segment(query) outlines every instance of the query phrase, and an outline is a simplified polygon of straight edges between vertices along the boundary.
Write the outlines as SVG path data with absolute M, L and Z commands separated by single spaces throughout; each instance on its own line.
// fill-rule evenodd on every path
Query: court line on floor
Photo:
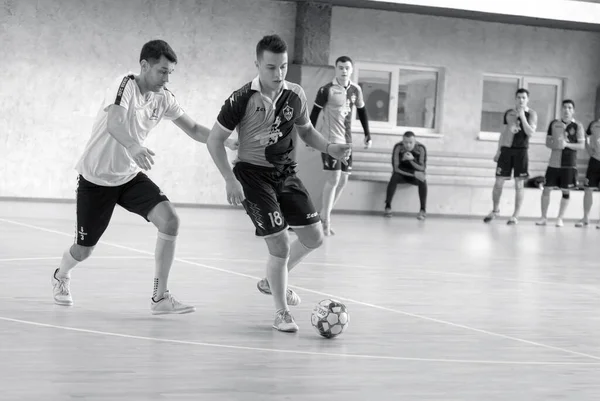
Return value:
M 307 292 L 308 292 L 372 308 L 423 320 L 492 336 L 530 345 L 574 355 L 582 356 L 588 358 L 596 360 L 600 360 L 600 356 L 593 355 L 537 342 L 490 331 L 452 322 L 412 313 L 386 307 L 335 295 L 298 286 L 289 286 Z M 176 261 L 183 263 L 238 276 L 258 280 L 262 278 L 250 275 L 199 263 L 189 260 L 179 258 L 175 258 Z M 64 236 L 72 237 L 72 234 L 2 218 L 0 218 L 0 222 L 21 226 L 37 230 L 56 234 Z M 146 251 L 101 240 L 99 243 L 143 254 L 153 255 L 153 252 Z
M 29 261 L 33 261 L 56 260 L 60 260 L 63 258 L 60 256 L 54 256 L 50 257 L 41 257 L 19 258 L 10 258 L 0 259 L 0 263 L 3 262 L 10 262 Z M 94 256 L 94 259 L 153 259 L 153 257 L 147 256 Z
M 389 356 L 383 356 L 363 354 L 353 354 L 292 350 L 258 347 L 241 346 L 202 342 L 169 339 L 117 333 L 49 324 L 5 317 L 0 316 L 0 320 L 10 322 L 34 326 L 88 334 L 116 337 L 128 339 L 196 346 L 234 350 L 266 352 L 314 356 L 322 356 L 344 358 L 398 361 L 427 362 L 473 364 L 504 365 L 538 365 L 547 366 L 551 365 L 566 366 L 599 366 L 600 362 L 571 362 L 541 361 L 508 361 L 474 360 L 431 358 L 405 357 Z

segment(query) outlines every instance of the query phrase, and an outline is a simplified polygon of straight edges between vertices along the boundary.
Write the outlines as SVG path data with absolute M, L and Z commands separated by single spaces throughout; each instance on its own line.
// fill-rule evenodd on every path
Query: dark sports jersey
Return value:
M 511 148 L 529 148 L 529 136 L 525 132 L 522 124 L 521 119 L 515 109 L 509 109 L 504 113 L 503 124 L 511 126 L 515 125 L 518 129 L 518 132 L 514 134 L 511 146 Z M 528 123 L 531 124 L 532 122 L 532 114 L 531 110 L 529 110 L 524 112 Z
M 575 144 L 579 142 L 583 143 L 585 139 L 584 130 L 582 124 L 574 120 L 569 122 L 565 122 L 559 119 L 555 119 L 550 124 L 548 128 L 547 135 L 558 141 L 566 140 L 569 143 Z M 556 168 L 563 167 L 568 167 L 573 168 L 577 166 L 577 150 L 566 148 L 564 149 L 552 149 L 548 166 Z
M 322 109 L 324 118 L 321 132 L 330 142 L 337 143 L 352 143 L 351 121 L 352 117 L 352 107 L 361 108 L 365 106 L 362 91 L 360 87 L 352 82 L 346 87 L 339 84 L 335 77 L 333 81 L 321 87 L 318 92 L 315 101 L 315 106 Z
M 236 91 L 225 101 L 217 118 L 217 123 L 225 130 L 230 132 L 237 128 L 239 141 L 238 160 L 252 164 L 269 167 L 275 167 L 282 171 L 288 166 L 295 164 L 289 156 L 294 147 L 292 135 L 294 125 L 303 126 L 310 124 L 307 109 L 305 93 L 299 85 L 284 80 L 282 91 L 277 98 L 273 101 L 262 94 L 259 80 L 257 76 L 255 79 Z
M 413 161 L 402 160 L 403 156 L 407 151 L 403 143 L 399 142 L 394 146 L 392 160 L 393 165 L 398 168 L 403 175 L 414 176 L 415 170 L 425 171 L 427 160 L 427 152 L 425 146 L 418 142 L 416 142 L 415 147 L 409 152 L 415 157 Z M 418 165 L 417 169 L 414 164 Z

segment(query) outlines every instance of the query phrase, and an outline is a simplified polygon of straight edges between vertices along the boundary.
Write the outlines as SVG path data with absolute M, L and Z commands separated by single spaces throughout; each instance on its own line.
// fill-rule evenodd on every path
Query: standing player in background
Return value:
M 528 107 L 529 93 L 526 89 L 521 88 L 516 91 L 516 107 L 506 111 L 504 117 L 504 125 L 498 145 L 498 149 L 494 159 L 497 164 L 496 178 L 493 190 L 493 209 L 484 219 L 484 223 L 489 223 L 498 216 L 501 197 L 505 180 L 510 179 L 512 172 L 515 180 L 515 204 L 513 216 L 508 220 L 507 224 L 512 225 L 517 224 L 524 195 L 524 182 L 528 177 L 528 156 L 529 138 L 535 133 L 538 118 L 536 112 Z
M 289 157 L 294 148 L 292 133 L 295 125 L 299 137 L 308 145 L 339 160 L 348 159 L 351 145 L 329 143 L 320 133 L 315 130 L 308 117 L 305 92 L 300 86 L 285 80 L 288 67 L 287 45 L 277 34 L 261 38 L 256 48 L 258 76 L 232 94 L 223 105 L 208 139 L 208 149 L 214 161 L 225 180 L 228 203 L 236 205 L 242 204 L 255 227 L 257 235 L 265 239 L 269 254 L 266 269 L 266 278 L 259 281 L 257 286 L 260 293 L 272 295 L 275 303 L 275 316 L 273 328 L 286 332 L 296 332 L 298 328 L 287 305 L 297 305 L 301 302 L 297 294 L 288 287 L 288 270 L 292 269 L 312 251 L 322 245 L 323 233 L 319 216 L 302 181 L 296 176 L 296 163 Z M 238 131 L 239 149 L 234 168 L 230 166 L 223 144 L 236 127 Z M 288 232 L 288 224 L 294 228 L 298 238 L 291 243 Z
M 361 87 L 350 81 L 353 70 L 353 63 L 349 56 L 340 56 L 335 63 L 335 79 L 319 89 L 310 117 L 311 123 L 316 126 L 320 111 L 323 110 L 324 119 L 321 131 L 327 140 L 333 143 L 352 144 L 352 107 L 356 106 L 357 113 L 362 125 L 365 137 L 364 141 L 366 149 L 372 145 L 367 115 Z M 324 233 L 327 236 L 335 234 L 331 228 L 331 211 L 338 200 L 347 182 L 352 169 L 352 156 L 344 163 L 327 154 L 322 153 L 323 169 L 326 173 L 326 180 L 323 191 L 321 215 Z
M 544 188 L 541 197 L 541 218 L 536 224 L 544 227 L 547 223 L 547 214 L 550 201 L 550 196 L 552 189 L 561 189 L 562 195 L 556 226 L 563 227 L 563 218 L 570 199 L 570 190 L 577 186 L 577 150 L 585 148 L 585 138 L 582 125 L 573 118 L 575 107 L 573 100 L 567 100 L 562 101 L 562 115 L 560 120 L 556 119 L 551 122 L 548 128 L 546 140 L 546 146 L 551 149 L 551 153 L 545 177 Z
M 52 274 L 53 295 L 55 303 L 68 306 L 73 304 L 70 288 L 70 272 L 76 265 L 89 257 L 109 224 L 115 206 L 119 205 L 153 223 L 158 229 L 155 253 L 155 271 L 154 286 L 150 307 L 153 314 L 187 313 L 195 311 L 195 307 L 178 301 L 167 289 L 168 276 L 174 259 L 175 243 L 179 228 L 179 219 L 172 204 L 155 183 L 139 170 L 149 170 L 154 162 L 154 152 L 142 146 L 150 131 L 163 119 L 171 120 L 190 137 L 199 142 L 206 143 L 209 130 L 193 121 L 180 106 L 175 97 L 165 86 L 177 62 L 177 57 L 170 45 L 161 40 L 153 40 L 143 45 L 140 56 L 141 73 L 137 75 L 130 73 L 118 77 L 106 92 L 105 97 L 92 129 L 92 135 L 76 167 L 79 173 L 76 200 L 77 233 L 76 242 L 65 251 L 59 266 Z M 227 145 L 235 150 L 236 144 L 232 141 Z
M 584 198 L 583 202 L 584 208 L 584 216 L 576 225 L 576 227 L 587 227 L 589 223 L 589 215 L 593 202 L 593 191 L 600 188 L 600 120 L 596 120 L 590 123 L 586 131 L 586 136 L 585 147 L 589 155 L 589 159 L 584 187 Z M 600 219 L 596 227 L 600 230 Z

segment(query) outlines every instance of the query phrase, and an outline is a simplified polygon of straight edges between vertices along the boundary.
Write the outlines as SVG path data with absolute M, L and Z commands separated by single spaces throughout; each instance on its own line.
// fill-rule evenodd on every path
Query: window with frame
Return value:
M 441 70 L 433 68 L 363 63 L 357 63 L 355 70 L 355 80 L 362 90 L 370 124 L 373 131 L 403 134 L 405 130 L 412 130 L 421 133 L 434 133 L 438 130 L 439 110 L 439 95 Z M 353 120 L 353 128 L 362 129 L 356 115 Z
M 515 93 L 520 88 L 525 88 L 530 92 L 528 106 L 537 112 L 538 117 L 537 132 L 545 133 L 551 121 L 559 117 L 563 91 L 563 81 L 559 78 L 548 78 L 493 74 L 486 74 L 483 78 L 483 87 L 480 131 L 484 133 L 500 133 L 503 127 L 503 119 L 504 113 L 515 105 Z

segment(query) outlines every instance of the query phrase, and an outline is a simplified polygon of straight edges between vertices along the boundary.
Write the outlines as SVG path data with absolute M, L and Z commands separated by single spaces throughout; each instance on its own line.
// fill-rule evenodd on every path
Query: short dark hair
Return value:
M 515 96 L 517 96 L 519 94 L 523 93 L 527 95 L 529 98 L 529 91 L 527 89 L 523 88 L 520 88 L 516 91 Z
M 600 119 L 596 119 L 592 121 L 591 121 L 588 126 L 586 130 L 586 134 L 589 136 L 591 136 L 592 135 L 591 128 L 593 124 L 600 122 Z
M 563 106 L 567 104 L 571 104 L 574 110 L 575 108 L 575 104 L 573 100 L 569 99 L 566 99 L 562 101 L 562 104 Z
M 174 51 L 168 43 L 162 40 L 153 40 L 144 44 L 141 51 L 140 56 L 140 61 L 145 60 L 151 64 L 157 64 L 163 55 L 169 62 L 177 63 L 177 56 Z
M 410 131 L 406 131 L 403 136 L 406 137 L 410 138 L 411 137 L 415 137 L 415 136 L 414 132 Z
M 337 66 L 337 64 L 341 62 L 341 63 L 350 62 L 353 66 L 353 62 L 351 58 L 347 56 L 341 56 L 337 58 L 335 62 L 335 66 Z
M 277 34 L 264 36 L 259 42 L 256 47 L 256 55 L 257 59 L 260 59 L 265 51 L 269 51 L 276 54 L 279 54 L 287 52 L 287 45 L 285 41 Z

